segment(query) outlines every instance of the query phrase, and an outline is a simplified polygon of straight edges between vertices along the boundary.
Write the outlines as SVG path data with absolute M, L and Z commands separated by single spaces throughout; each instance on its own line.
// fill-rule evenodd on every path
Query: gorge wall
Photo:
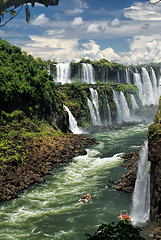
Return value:
M 148 135 L 148 147 L 149 149 L 148 158 L 151 163 L 151 174 L 150 172 L 151 180 L 150 190 L 151 194 L 151 211 L 150 216 L 151 214 L 151 220 L 156 221 L 161 221 L 161 98 L 160 98 L 158 111 L 155 117 L 154 124 L 153 124 L 149 126 Z

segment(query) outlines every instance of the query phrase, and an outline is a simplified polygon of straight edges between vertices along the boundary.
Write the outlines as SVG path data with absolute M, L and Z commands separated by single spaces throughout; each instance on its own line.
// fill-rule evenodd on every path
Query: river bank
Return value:
M 31 185 L 35 183 L 39 183 L 44 182 L 43 176 L 47 174 L 57 164 L 70 162 L 73 157 L 80 155 L 85 155 L 86 151 L 84 148 L 93 144 L 97 144 L 99 142 L 95 139 L 89 138 L 82 135 L 76 135 L 70 132 L 64 133 L 59 132 L 54 130 L 52 126 L 42 124 L 39 127 L 31 121 L 27 119 L 15 124 L 16 123 L 9 123 L 5 127 L 1 125 L 1 131 L 2 135 L 0 143 L 0 201 L 9 200 L 18 196 L 21 191 L 27 188 Z

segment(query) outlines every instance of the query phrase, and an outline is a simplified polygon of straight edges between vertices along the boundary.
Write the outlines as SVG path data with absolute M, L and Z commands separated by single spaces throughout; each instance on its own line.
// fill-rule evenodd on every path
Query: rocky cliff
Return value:
M 154 120 L 154 124 L 153 124 L 149 126 L 148 135 L 148 145 L 149 149 L 148 158 L 151 163 L 151 187 L 150 185 L 151 191 L 151 211 L 150 216 L 151 214 L 151 220 L 159 221 L 160 223 L 161 219 L 161 98 L 160 98 L 158 110 Z

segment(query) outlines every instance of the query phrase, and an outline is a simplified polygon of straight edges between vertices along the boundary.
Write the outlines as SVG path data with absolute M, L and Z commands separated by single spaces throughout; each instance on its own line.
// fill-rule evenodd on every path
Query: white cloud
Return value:
M 76 26 L 82 25 L 84 22 L 82 18 L 80 17 L 76 17 L 71 23 L 71 25 Z
M 70 61 L 75 58 L 76 58 L 79 53 L 78 50 L 78 40 L 76 39 L 59 39 L 48 37 L 40 37 L 35 35 L 31 35 L 33 36 L 30 36 L 31 42 L 24 47 L 22 49 L 33 55 L 35 57 L 40 57 L 44 59 L 53 59 L 57 61 Z
M 26 44 L 25 47 L 22 47 L 23 50 L 31 54 L 35 57 L 40 57 L 44 59 L 50 59 L 55 60 L 59 62 L 65 62 L 78 61 L 83 58 L 88 58 L 94 61 L 99 60 L 105 58 L 110 61 L 115 62 L 119 62 L 126 65 L 131 65 L 129 64 L 137 65 L 143 63 L 157 62 L 155 63 L 161 62 L 161 35 L 156 35 L 151 36 L 147 37 L 143 36 L 136 37 L 131 41 L 129 41 L 130 47 L 130 52 L 123 52 L 117 53 L 110 47 L 105 48 L 101 50 L 99 45 L 93 40 L 91 40 L 83 44 L 81 50 L 80 48 L 78 39 L 61 39 L 49 37 L 30 36 L 31 41 L 30 44 Z
M 47 24 L 49 22 L 49 18 L 45 17 L 45 14 L 40 14 L 38 17 L 31 21 L 31 24 L 34 25 L 38 25 L 39 26 Z
M 150 21 L 157 20 L 161 20 L 161 5 L 159 4 L 150 4 L 146 2 L 147 3 L 140 2 L 136 2 L 135 5 L 132 6 L 128 8 L 124 9 L 124 13 L 125 17 L 130 18 L 134 20 L 139 20 L 143 21 L 146 20 Z
M 87 31 L 89 33 L 98 33 L 100 31 L 99 28 L 100 25 L 96 23 L 92 23 L 88 26 Z
M 83 9 L 79 8 L 81 9 L 75 8 L 77 9 L 69 9 L 65 11 L 66 15 L 77 15 L 83 13 Z

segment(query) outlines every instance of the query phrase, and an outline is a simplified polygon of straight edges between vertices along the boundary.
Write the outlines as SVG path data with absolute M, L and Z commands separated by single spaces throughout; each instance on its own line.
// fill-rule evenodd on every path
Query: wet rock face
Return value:
M 116 185 L 115 188 L 115 189 L 119 191 L 123 191 L 129 193 L 133 191 L 134 189 L 137 173 L 138 164 L 139 154 L 140 149 L 139 149 L 134 152 L 126 153 L 121 157 L 125 159 L 123 164 L 121 165 L 129 170 L 122 176 L 122 178 L 118 180 Z
M 148 157 L 151 162 L 151 183 L 150 187 L 151 197 L 151 213 L 150 211 L 151 219 L 154 220 L 161 221 L 161 134 L 158 133 L 153 136 L 149 138 L 148 146 L 149 148 Z

